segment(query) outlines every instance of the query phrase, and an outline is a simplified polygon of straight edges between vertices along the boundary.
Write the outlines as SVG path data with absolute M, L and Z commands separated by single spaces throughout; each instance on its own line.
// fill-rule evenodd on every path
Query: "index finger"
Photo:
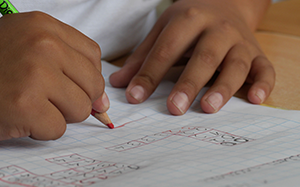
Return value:
M 191 46 L 198 37 L 204 27 L 204 23 L 202 23 L 202 20 L 196 19 L 186 19 L 186 15 L 180 15 L 175 17 L 168 23 L 155 40 L 156 40 L 148 54 L 142 66 L 137 73 L 133 78 L 128 86 L 126 94 L 127 100 L 131 103 L 139 103 L 145 100 L 153 93 L 157 86 L 171 66 L 177 62 L 180 58 Z M 152 44 L 150 40 L 149 43 L 142 46 L 146 48 Z

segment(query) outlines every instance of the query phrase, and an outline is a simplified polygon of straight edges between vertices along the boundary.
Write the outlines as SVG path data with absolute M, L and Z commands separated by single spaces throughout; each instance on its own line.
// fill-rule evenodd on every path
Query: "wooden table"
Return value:
M 258 30 L 264 31 L 268 31 L 273 32 L 285 34 L 297 36 L 300 36 L 300 0 L 287 0 L 282 2 L 273 4 L 268 11 L 258 28 Z
M 272 5 L 258 28 L 258 30 L 255 35 L 263 50 L 269 59 L 273 63 L 276 73 L 276 80 L 275 87 L 269 98 L 265 102 L 264 104 L 285 109 L 300 110 L 300 0 L 290 0 L 278 3 Z M 246 98 L 247 86 L 244 86 L 235 96 Z M 113 64 L 120 66 L 124 63 L 125 57 L 113 62 Z
M 276 81 L 274 89 L 269 97 L 264 104 L 270 105 L 276 107 L 287 109 L 300 110 L 300 51 L 300 37 L 298 37 L 276 33 L 264 32 L 256 32 L 256 37 L 269 60 L 273 63 L 276 73 Z M 246 93 L 247 87 L 244 87 L 235 95 L 239 97 L 246 98 Z
M 276 73 L 276 80 L 275 87 L 269 98 L 265 103 L 266 104 L 287 109 L 300 110 L 300 38 L 300 0 L 288 0 L 282 2 L 273 4 L 268 11 L 258 28 L 258 32 L 256 33 L 256 37 L 265 53 L 274 66 Z

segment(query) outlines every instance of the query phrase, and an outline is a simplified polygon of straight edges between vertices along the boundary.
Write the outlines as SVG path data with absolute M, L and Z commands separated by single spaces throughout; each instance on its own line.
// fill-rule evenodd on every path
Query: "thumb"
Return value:
M 106 93 L 104 91 L 101 97 L 100 97 L 95 101 L 94 102 L 92 106 L 94 110 L 100 113 L 102 113 L 106 112 L 109 108 L 110 104 L 109 99 Z

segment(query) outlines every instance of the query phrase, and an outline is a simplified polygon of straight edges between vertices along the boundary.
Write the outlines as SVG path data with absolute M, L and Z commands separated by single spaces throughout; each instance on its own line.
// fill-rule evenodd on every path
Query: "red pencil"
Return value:
M 92 115 L 101 122 L 111 129 L 115 128 L 114 127 L 114 126 L 110 119 L 106 113 L 99 113 L 93 109 L 92 110 L 91 115 Z

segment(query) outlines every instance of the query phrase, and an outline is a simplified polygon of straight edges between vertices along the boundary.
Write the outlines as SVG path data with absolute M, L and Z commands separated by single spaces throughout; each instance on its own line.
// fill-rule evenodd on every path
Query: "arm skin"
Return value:
M 263 17 L 264 15 L 271 3 L 271 0 L 234 0 L 234 2 L 238 8 L 239 10 L 240 8 L 241 12 L 244 12 L 244 18 L 247 24 L 252 31 L 255 31 L 260 21 Z
M 250 29 L 254 31 L 256 28 L 259 22 L 262 18 L 267 10 L 271 3 L 271 0 L 232 0 L 232 1 L 244 15 L 244 19 L 245 19 Z M 180 0 L 173 0 L 173 4 L 174 3 Z

